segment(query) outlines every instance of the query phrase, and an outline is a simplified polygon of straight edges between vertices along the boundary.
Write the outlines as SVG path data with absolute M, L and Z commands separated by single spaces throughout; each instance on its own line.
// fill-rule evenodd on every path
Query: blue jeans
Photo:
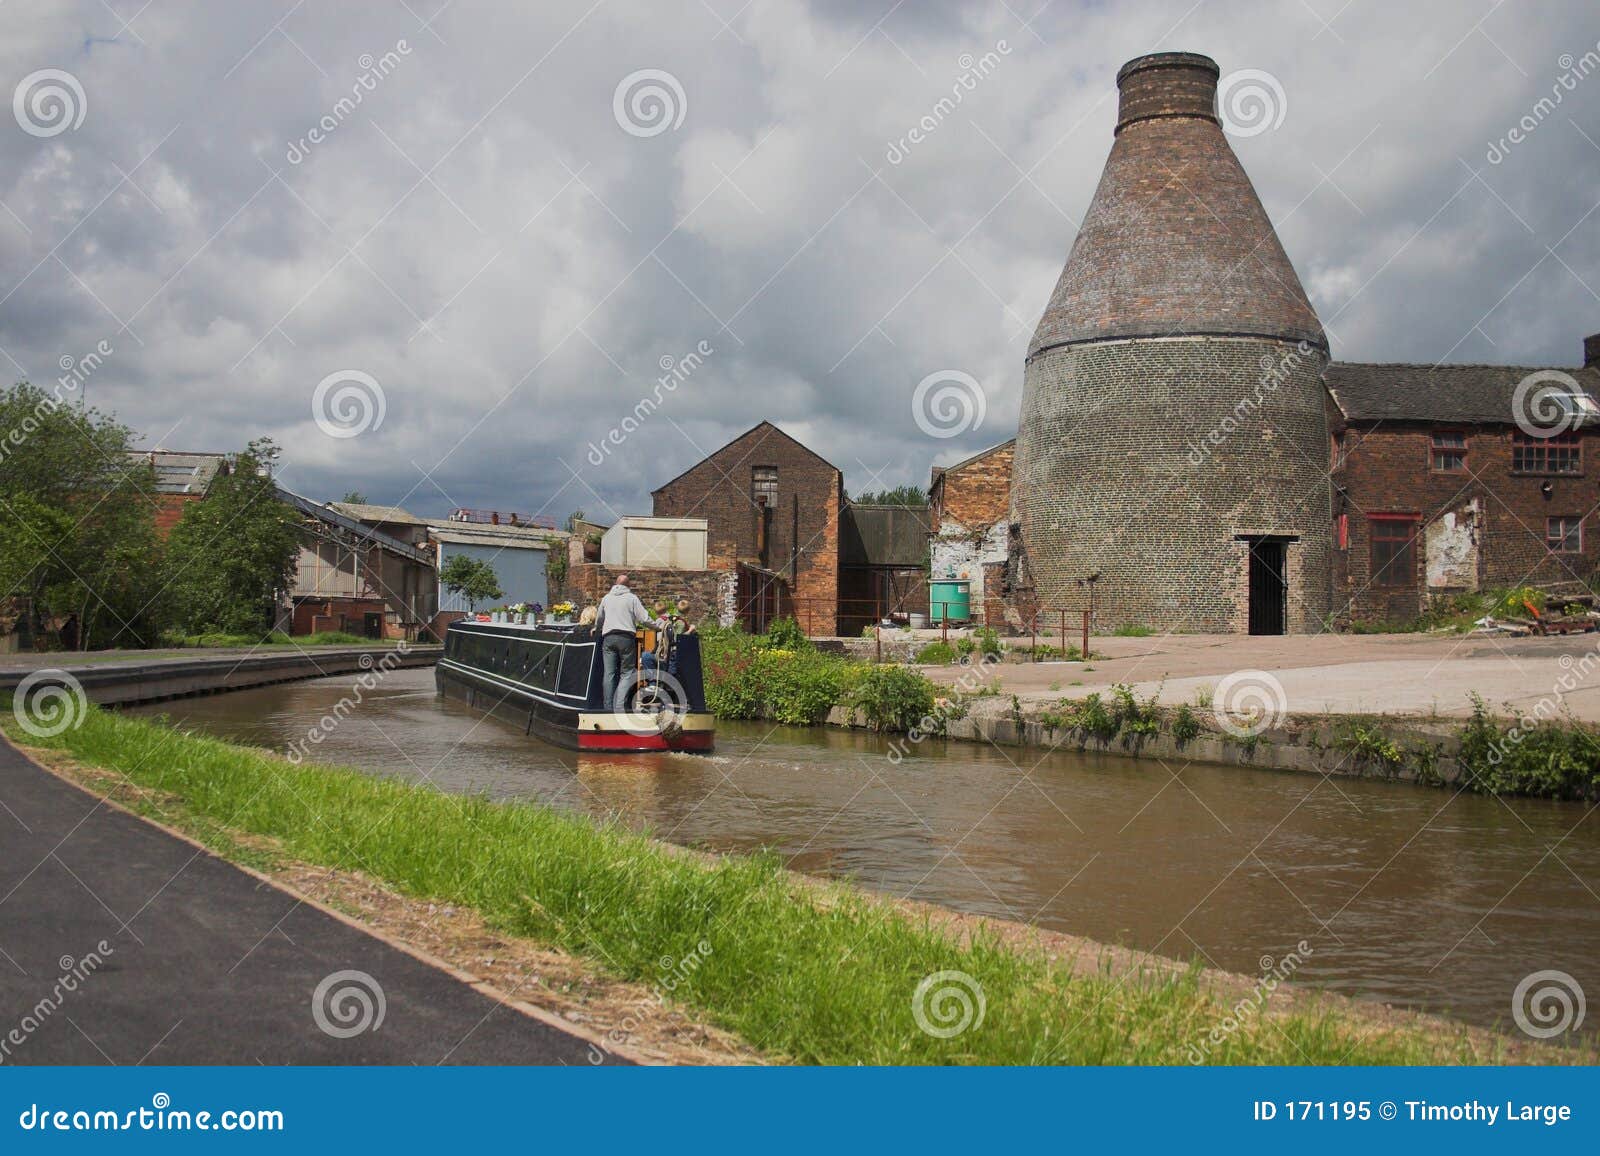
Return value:
M 636 635 L 619 631 L 605 634 L 602 641 L 604 710 L 615 709 L 618 687 L 634 675 L 636 660 Z

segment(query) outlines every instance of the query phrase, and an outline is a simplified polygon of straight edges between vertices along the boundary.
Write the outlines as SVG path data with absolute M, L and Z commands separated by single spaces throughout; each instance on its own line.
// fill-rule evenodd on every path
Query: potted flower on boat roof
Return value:
M 562 600 L 551 605 L 552 622 L 559 624 L 571 624 L 575 605 L 569 601 Z

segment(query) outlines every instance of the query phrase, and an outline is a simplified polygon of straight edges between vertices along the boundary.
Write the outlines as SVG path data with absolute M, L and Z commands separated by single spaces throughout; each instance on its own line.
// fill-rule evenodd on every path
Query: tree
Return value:
M 440 580 L 446 589 L 466 600 L 470 610 L 475 611 L 478 603 L 502 598 L 503 593 L 493 566 L 489 562 L 462 554 L 451 556 L 440 571 Z
M 350 490 L 339 500 L 341 504 L 348 504 L 363 505 L 368 504 L 368 500 L 365 494 L 357 490 Z
M 298 548 L 298 514 L 278 500 L 271 470 L 279 451 L 269 439 L 257 439 L 231 458 L 203 501 L 189 504 L 167 541 L 166 578 L 172 622 L 188 633 L 214 632 L 263 636 L 272 628 L 280 593 L 288 589 L 293 576 Z
M 880 491 L 864 491 L 852 499 L 855 504 L 870 505 L 888 505 L 908 507 L 923 507 L 927 505 L 927 493 L 920 488 L 912 485 L 902 485 L 897 487 Z
M 110 416 L 24 382 L 0 393 L 0 599 L 29 621 L 35 633 L 52 620 L 62 624 L 76 618 L 76 646 L 142 645 L 154 640 L 159 589 L 159 547 L 155 530 L 155 477 L 149 465 L 131 457 L 133 432 Z

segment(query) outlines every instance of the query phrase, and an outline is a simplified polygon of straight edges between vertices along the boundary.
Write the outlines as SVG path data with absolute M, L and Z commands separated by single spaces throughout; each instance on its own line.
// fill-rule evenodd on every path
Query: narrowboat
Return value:
M 705 707 L 698 635 L 691 630 L 640 630 L 636 640 L 638 661 L 614 705 L 605 701 L 600 640 L 591 627 L 548 623 L 538 625 L 488 621 L 482 616 L 450 623 L 435 672 L 439 692 L 524 729 L 524 733 L 572 750 L 609 752 L 710 751 L 714 740 L 714 720 Z

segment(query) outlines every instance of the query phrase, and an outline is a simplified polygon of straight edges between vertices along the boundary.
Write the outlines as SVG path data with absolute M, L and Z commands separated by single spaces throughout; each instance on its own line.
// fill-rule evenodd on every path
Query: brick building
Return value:
M 967 578 L 970 583 L 972 621 L 997 627 L 1005 622 L 1003 593 L 1008 555 L 1012 473 L 1016 444 L 1015 437 L 947 467 L 933 467 L 929 494 L 930 516 L 930 571 L 933 578 Z
M 1332 431 L 1335 535 L 1332 576 L 1335 615 L 1342 621 L 1397 622 L 1415 618 L 1433 597 L 1484 588 L 1587 582 L 1600 562 L 1593 475 L 1600 452 L 1600 340 L 1600 334 L 1585 341 L 1585 366 L 1570 370 L 1474 365 L 1441 366 L 1333 363 L 1325 375 L 1335 410 Z
M 707 568 L 735 572 L 738 616 L 757 628 L 779 615 L 792 614 L 809 635 L 833 635 L 838 629 L 841 519 L 845 504 L 842 472 L 770 422 L 764 420 L 653 492 L 653 513 L 659 517 L 707 519 Z

